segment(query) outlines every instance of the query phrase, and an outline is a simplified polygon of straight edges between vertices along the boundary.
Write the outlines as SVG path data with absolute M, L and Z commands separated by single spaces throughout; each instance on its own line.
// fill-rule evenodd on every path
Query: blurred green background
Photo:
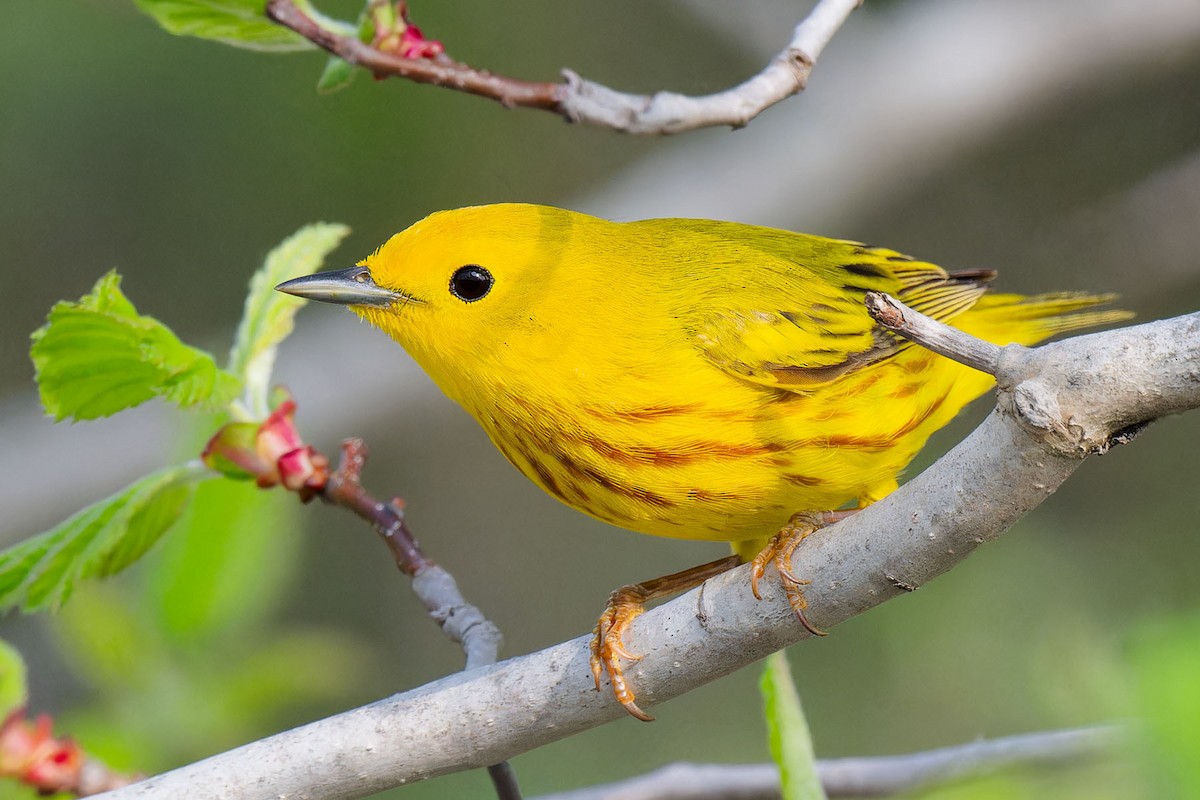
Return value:
M 563 205 L 615 217 L 695 215 L 736 219 L 870 241 L 954 267 L 999 267 L 1001 289 L 1118 291 L 1143 320 L 1194 311 L 1200 290 L 1200 21 L 1194 0 L 1153 0 L 1131 11 L 1109 0 L 868 3 L 829 48 L 805 92 L 740 130 L 638 140 L 447 91 L 360 76 L 346 92 L 315 94 L 322 56 L 270 56 L 167 35 L 128 0 L 7 0 L 0 25 L 0 402 L 1 538 L 6 544 L 49 526 L 152 466 L 194 452 L 204 432 L 180 429 L 161 408 L 89 425 L 49 426 L 36 413 L 27 337 L 57 299 L 80 297 L 106 269 L 119 268 L 129 297 L 189 341 L 222 353 L 228 346 L 249 276 L 272 245 L 307 221 L 345 221 L 354 231 L 330 266 L 349 265 L 422 215 L 444 208 L 510 199 Z M 1200 605 L 1196 582 L 1200 416 L 1157 422 L 1137 442 L 1091 462 L 1012 533 L 934 583 L 790 653 L 820 756 L 890 753 L 1138 714 L 1152 669 L 1135 656 L 1176 624 L 1191 632 Z M 226 490 L 218 518 L 189 520 L 128 576 L 81 591 L 56 619 L 9 617 L 0 629 L 29 659 L 33 709 L 61 715 L 64 728 L 120 766 L 153 772 L 416 685 L 459 668 L 460 654 L 427 620 L 373 535 L 344 513 Z M 717 557 L 723 548 L 639 537 L 585 518 L 543 495 L 507 464 L 465 414 L 439 395 L 400 352 L 335 308 L 305 310 L 277 375 L 298 392 L 300 425 L 329 453 L 343 436 L 364 435 L 375 453 L 365 480 L 379 495 L 403 494 L 422 545 L 506 633 L 506 654 L 521 654 L 586 632 L 610 589 Z M 782 45 L 798 15 L 791 3 L 416 2 L 413 19 L 459 59 L 523 78 L 553 80 L 563 66 L 625 90 L 714 91 L 753 73 Z M 520 757 L 513 763 L 529 795 L 613 780 L 674 761 L 758 761 L 768 756 L 752 668 L 657 709 L 653 726 L 626 720 Z M 395 797 L 491 797 L 487 776 L 476 771 L 397 790 Z M 962 437 L 988 409 L 983 399 L 933 442 L 914 472 Z M 335 369 L 356 357 L 365 376 L 361 388 Z M 326 2 L 321 8 L 352 17 L 357 4 Z

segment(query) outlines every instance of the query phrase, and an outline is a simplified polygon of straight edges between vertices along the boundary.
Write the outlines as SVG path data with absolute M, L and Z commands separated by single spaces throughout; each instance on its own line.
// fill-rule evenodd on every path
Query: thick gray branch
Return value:
M 829 798 L 881 797 L 1014 767 L 1060 767 L 1102 757 L 1114 751 L 1126 740 L 1125 731 L 1115 726 L 1095 727 L 1017 735 L 902 755 L 819 760 L 818 770 L 825 792 Z M 774 764 L 732 765 L 676 763 L 637 777 L 615 783 L 542 796 L 534 800 L 776 800 L 780 799 L 779 772 Z
M 917 588 L 958 563 L 980 545 L 997 537 L 1055 490 L 1089 454 L 1102 451 L 1154 418 L 1200 406 L 1200 313 L 1072 339 L 1034 349 L 1003 349 L 1000 360 L 999 407 L 964 442 L 888 498 L 806 540 L 795 556 L 794 572 L 813 579 L 806 591 L 811 621 L 825 630 L 886 600 Z M 111 798 L 353 798 L 411 781 L 491 764 L 626 715 L 607 693 L 593 690 L 586 636 L 532 654 L 455 675 L 405 693 L 256 742 L 111 794 Z M 648 705 L 662 702 L 736 670 L 807 635 L 772 580 L 759 603 L 750 594 L 747 568 L 738 568 L 637 619 L 625 641 L 631 650 L 646 656 L 626 671 Z

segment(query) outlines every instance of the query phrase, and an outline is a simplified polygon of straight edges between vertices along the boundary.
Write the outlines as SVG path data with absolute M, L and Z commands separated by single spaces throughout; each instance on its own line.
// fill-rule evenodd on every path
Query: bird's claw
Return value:
M 769 540 L 768 544 L 753 558 L 751 572 L 751 589 L 755 598 L 761 600 L 758 584 L 769 564 L 774 562 L 783 589 L 793 611 L 804 628 L 810 633 L 817 636 L 826 636 L 826 632 L 813 625 L 808 619 L 805 612 L 808 606 L 802 587 L 810 584 L 809 580 L 798 578 L 791 569 L 792 555 L 805 538 L 828 523 L 822 514 L 800 513 L 793 516 L 785 526 Z
M 595 626 L 590 647 L 590 665 L 596 688 L 600 690 L 604 673 L 608 674 L 614 697 L 633 716 L 644 721 L 651 721 L 653 717 L 641 710 L 636 703 L 634 692 L 630 689 L 621 666 L 621 660 L 638 661 L 643 656 L 631 652 L 624 646 L 623 637 L 630 624 L 646 609 L 644 603 L 698 586 L 707 579 L 733 568 L 741 562 L 737 555 L 730 556 L 641 583 L 624 586 L 611 594 Z
M 620 659 L 635 661 L 642 659 L 641 655 L 632 653 L 625 647 L 622 636 L 634 619 L 644 611 L 644 595 L 637 586 L 626 586 L 613 592 L 593 631 L 593 636 L 590 646 L 590 665 L 596 688 L 600 692 L 603 674 L 607 672 L 615 699 L 633 716 L 642 721 L 653 721 L 653 717 L 640 709 L 635 701 L 636 697 L 626 682 Z

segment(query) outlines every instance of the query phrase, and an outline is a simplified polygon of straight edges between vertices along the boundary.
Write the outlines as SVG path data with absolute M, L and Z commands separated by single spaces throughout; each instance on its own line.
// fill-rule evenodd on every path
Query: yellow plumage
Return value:
M 1089 310 L 1111 296 L 1064 293 L 1030 297 L 987 293 L 988 270 L 953 273 L 886 249 L 741 224 L 678 218 L 615 223 L 556 208 L 508 203 L 436 213 L 395 236 L 356 268 L 298 279 L 280 288 L 302 296 L 346 304 L 400 342 L 446 393 L 474 416 L 507 458 L 531 480 L 566 504 L 623 528 L 655 535 L 731 542 L 742 561 L 755 557 L 755 576 L 776 556 L 783 558 L 821 521 L 792 515 L 871 503 L 895 489 L 897 477 L 933 433 L 992 384 L 992 378 L 886 333 L 869 317 L 863 301 L 867 291 L 887 292 L 918 311 L 997 344 L 1033 344 L 1053 334 L 1126 318 L 1126 312 Z M 596 628 L 591 661 L 597 684 L 607 671 L 618 701 L 644 720 L 620 669 L 621 634 L 648 599 L 688 587 L 732 565 L 732 558 L 616 591 Z M 802 581 L 780 569 L 784 589 L 805 626 Z
M 796 511 L 831 509 L 884 496 L 927 438 L 991 385 L 990 377 L 881 332 L 862 305 L 866 290 L 887 291 L 916 309 L 994 342 L 1031 344 L 1057 332 L 1122 318 L 1122 312 L 1070 313 L 1110 300 L 1107 296 L 1060 294 L 1029 298 L 985 294 L 981 272 L 954 279 L 937 266 L 854 243 L 726 222 L 669 219 L 614 223 L 555 208 L 510 204 L 439 212 L 401 232 L 363 262 L 376 284 L 415 299 L 389 308 L 358 306 L 355 310 L 399 341 L 446 392 L 474 416 L 508 459 L 541 488 L 567 504 L 617 526 L 655 535 L 747 543 L 737 551 L 752 554 Z M 448 290 L 452 274 L 463 265 L 482 265 L 495 280 L 486 297 L 466 303 Z

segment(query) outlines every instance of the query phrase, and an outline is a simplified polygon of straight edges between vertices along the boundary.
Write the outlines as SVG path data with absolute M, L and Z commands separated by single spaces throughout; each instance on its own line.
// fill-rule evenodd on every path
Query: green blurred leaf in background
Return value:
M 1164 620 L 1150 626 L 1134 638 L 1131 653 L 1145 728 L 1142 755 L 1156 798 L 1178 798 L 1185 800 L 1200 797 L 1200 614 L 1188 617 Z
M 760 684 L 772 758 L 779 768 L 782 800 L 827 800 L 817 770 L 811 735 L 791 673 L 785 651 L 778 651 L 767 658 Z
M 328 627 L 288 622 L 280 616 L 300 577 L 302 538 L 295 535 L 302 507 L 290 495 L 258 491 L 251 485 L 224 479 L 203 482 L 174 534 L 132 573 L 133 581 L 85 585 L 58 617 L 57 644 L 74 672 L 95 690 L 91 703 L 68 714 L 61 723 L 92 752 L 119 767 L 153 772 L 190 761 L 235 743 L 249 741 L 354 701 L 367 673 L 371 646 L 356 634 Z
M 18 651 L 6 641 L 0 639 L 0 719 L 7 717 L 13 711 L 24 706 L 28 700 L 27 670 L 24 660 Z

